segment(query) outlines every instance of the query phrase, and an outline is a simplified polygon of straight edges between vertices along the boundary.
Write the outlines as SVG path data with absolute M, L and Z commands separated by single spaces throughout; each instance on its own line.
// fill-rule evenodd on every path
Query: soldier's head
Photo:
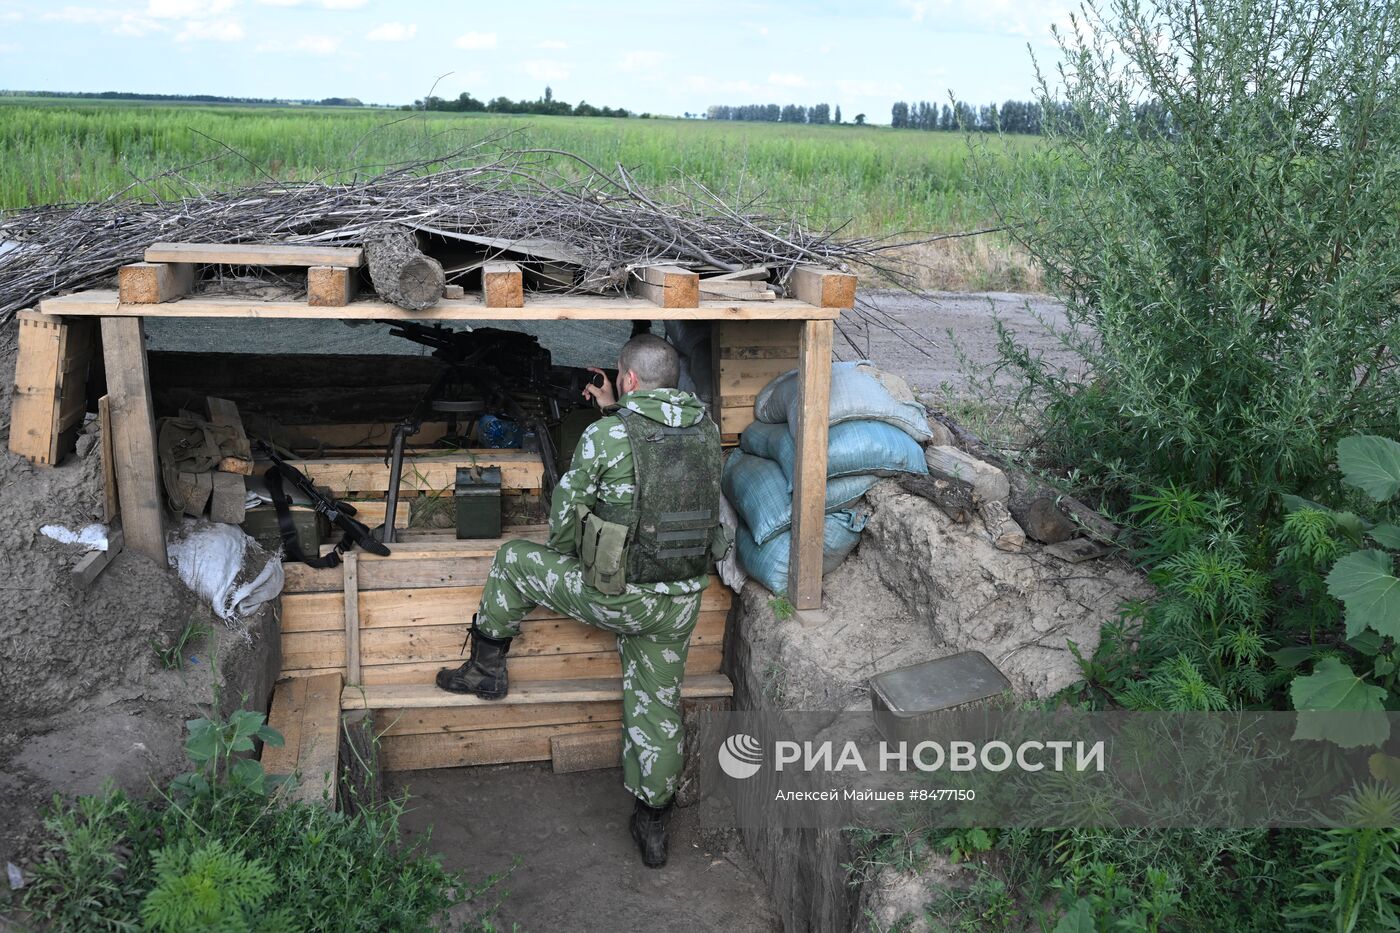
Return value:
M 620 352 L 618 363 L 617 396 L 632 392 L 663 388 L 676 388 L 679 382 L 680 368 L 679 358 L 674 348 L 662 338 L 649 334 L 642 334 L 631 339 L 625 344 Z

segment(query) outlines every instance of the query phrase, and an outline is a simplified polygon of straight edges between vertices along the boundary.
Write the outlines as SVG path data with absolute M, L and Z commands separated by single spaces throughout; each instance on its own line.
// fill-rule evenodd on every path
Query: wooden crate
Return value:
M 73 448 L 86 411 L 86 382 L 95 344 L 93 322 L 44 315 L 33 311 L 20 311 L 16 316 L 19 328 L 9 449 L 39 465 L 54 466 Z
M 714 328 L 714 353 L 716 407 L 721 435 L 731 442 L 754 420 L 754 404 L 757 394 L 775 377 L 797 368 L 801 323 L 792 321 L 720 321 Z

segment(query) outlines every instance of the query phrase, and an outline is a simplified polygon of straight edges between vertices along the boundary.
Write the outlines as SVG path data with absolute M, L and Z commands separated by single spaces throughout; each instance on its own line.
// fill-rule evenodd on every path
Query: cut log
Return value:
M 1005 473 L 995 466 L 954 447 L 948 446 L 936 446 L 925 449 L 925 458 L 931 473 L 939 478 L 960 480 L 971 484 L 973 493 L 979 502 L 1006 501 L 1010 492 L 1010 484 Z
M 959 480 L 904 473 L 899 475 L 898 482 L 904 490 L 927 499 L 935 504 L 953 521 L 960 524 L 968 523 L 977 509 L 971 483 Z
M 419 251 L 415 235 L 404 230 L 390 229 L 378 233 L 366 240 L 365 251 L 373 285 L 380 298 L 406 310 L 423 310 L 437 305 L 441 299 L 446 282 L 444 272 L 440 263 Z
M 979 510 L 986 530 L 996 548 L 1003 551 L 1018 552 L 1025 548 L 1026 534 L 1011 516 L 1004 502 L 993 500 L 981 504 Z

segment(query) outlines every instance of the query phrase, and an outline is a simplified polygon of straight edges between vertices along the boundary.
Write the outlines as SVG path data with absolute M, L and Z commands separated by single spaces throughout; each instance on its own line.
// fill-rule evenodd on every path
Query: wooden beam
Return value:
M 301 780 L 288 792 L 291 799 L 306 803 L 325 803 L 334 810 L 338 787 L 338 775 L 342 676 L 337 672 L 302 678 L 287 678 L 278 682 L 274 690 L 268 725 L 284 734 L 284 745 L 280 747 L 264 746 L 261 763 L 268 774 L 297 774 Z
M 71 575 L 75 583 L 81 587 L 88 587 L 97 577 L 123 549 L 124 544 L 122 530 L 118 526 L 112 528 L 108 535 L 108 544 L 106 550 L 95 550 L 88 553 L 75 564 L 71 571 Z
M 620 767 L 622 756 L 622 734 L 620 729 L 604 730 L 551 736 L 550 740 L 552 769 L 554 773 L 571 773 Z
M 185 296 L 192 289 L 194 274 L 194 265 L 189 263 L 161 263 L 141 262 L 120 267 L 118 275 L 119 293 L 122 301 L 127 303 L 152 304 L 168 301 Z
M 103 480 L 103 522 L 110 525 L 119 515 L 118 497 L 112 439 L 112 423 L 109 397 L 105 394 L 99 398 L 98 415 L 100 438 L 100 451 Z
M 699 275 L 679 266 L 657 266 L 644 266 L 637 269 L 634 288 L 637 293 L 658 307 L 667 308 L 699 308 Z
M 789 282 L 794 296 L 799 300 L 816 307 L 845 309 L 854 307 L 856 280 L 854 275 L 806 266 L 798 266 L 793 270 Z
M 520 266 L 513 262 L 486 262 L 482 269 L 484 302 L 487 308 L 522 308 L 524 304 L 523 280 Z
M 82 327 L 79 321 L 50 317 L 28 309 L 16 313 L 18 329 L 9 442 L 9 450 L 40 466 L 54 466 L 71 450 L 81 429 L 86 407 L 86 381 L 93 351 L 92 326 Z
M 358 291 L 358 277 L 345 267 L 331 266 L 310 266 L 307 273 L 307 282 L 308 304 L 315 307 L 342 307 L 349 304 Z
M 440 690 L 432 683 L 396 684 L 344 690 L 341 701 L 343 709 L 374 708 L 440 708 L 486 706 L 500 708 L 505 705 L 571 703 L 621 700 L 622 696 L 621 681 L 611 678 L 596 678 L 553 681 L 539 681 L 523 683 L 511 690 L 505 702 L 484 700 L 473 695 L 451 693 Z M 731 696 L 733 687 L 726 675 L 716 673 L 688 676 L 682 682 L 681 693 L 683 698 Z
M 291 244 L 273 245 L 186 243 L 155 243 L 144 252 L 146 262 L 191 263 L 238 265 L 298 266 L 327 266 L 360 267 L 363 261 L 363 250 L 356 248 L 306 246 Z
M 144 338 L 144 322 L 139 318 L 104 317 L 101 326 L 112 428 L 114 465 L 126 544 L 133 550 L 150 558 L 163 568 L 168 566 L 161 484 L 156 452 L 154 419 Z
M 788 320 L 837 319 L 840 308 L 818 308 L 800 301 L 786 299 L 767 302 L 710 300 L 688 307 L 669 306 L 662 308 L 645 299 L 572 294 L 552 295 L 532 294 L 525 307 L 516 309 L 487 309 L 481 296 L 472 295 L 460 300 L 444 300 L 423 311 L 412 311 L 376 300 L 358 300 L 343 308 L 314 308 L 303 302 L 274 301 L 264 302 L 232 297 L 200 297 L 156 305 L 121 304 L 116 291 L 94 290 L 43 300 L 39 310 L 49 315 L 196 318 L 226 317 L 247 319 L 406 320 L 431 322 L 504 320 L 519 321 L 640 319 L 663 320 Z
M 502 487 L 509 489 L 537 489 L 541 487 L 543 468 L 537 453 L 513 449 L 476 449 L 452 454 L 406 454 L 403 472 L 400 479 L 401 490 L 444 491 L 449 494 L 454 487 L 457 467 L 475 465 L 500 467 L 502 474 Z M 388 490 L 390 471 L 381 454 L 370 456 L 308 459 L 289 461 L 318 485 L 328 487 L 340 498 L 349 493 L 384 493 Z M 254 470 L 260 472 L 271 464 L 257 461 Z
M 808 321 L 803 325 L 799 347 L 799 419 L 796 425 L 793 479 L 793 510 L 788 597 L 796 609 L 819 609 L 821 605 L 822 569 L 827 463 L 828 428 L 833 324 L 829 321 Z
M 344 613 L 345 649 L 347 676 L 347 683 L 357 686 L 361 680 L 360 626 L 358 576 L 358 557 L 355 551 L 349 551 L 344 556 L 342 564 L 344 579 L 343 599 Z

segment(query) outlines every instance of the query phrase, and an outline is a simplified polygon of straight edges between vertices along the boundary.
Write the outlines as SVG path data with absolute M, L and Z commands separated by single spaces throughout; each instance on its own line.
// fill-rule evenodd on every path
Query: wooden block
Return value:
M 115 470 L 126 546 L 156 561 L 161 568 L 168 565 L 164 525 L 164 513 L 155 445 L 155 431 L 142 317 L 105 317 L 101 325 L 112 427 Z
M 85 413 L 87 373 L 93 350 L 92 327 L 80 327 L 76 321 L 50 317 L 27 310 L 16 313 L 18 332 L 14 388 L 11 404 L 10 450 L 41 466 L 54 466 L 73 449 Z
M 204 474 L 212 477 L 213 488 L 210 503 L 210 518 L 213 522 L 239 524 L 244 520 L 247 489 L 242 475 L 220 472 Z
M 931 474 L 971 484 L 974 495 L 979 502 L 1005 502 L 1010 495 L 1010 483 L 1005 474 L 998 468 L 953 446 L 937 446 L 925 448 L 925 458 Z
M 236 430 L 237 438 L 231 455 L 219 464 L 220 471 L 251 475 L 253 470 L 251 446 L 246 434 L 242 420 L 235 403 L 225 399 L 210 396 L 206 398 L 206 407 L 211 424 L 230 427 Z M 225 469 L 226 463 L 229 468 Z
M 856 279 L 854 275 L 807 266 L 798 266 L 793 271 L 789 280 L 789 285 L 795 299 L 817 307 L 846 309 L 854 306 Z
M 489 262 L 484 264 L 482 272 L 485 306 L 489 308 L 519 308 L 524 306 L 523 281 L 520 266 L 512 262 Z
M 264 245 L 244 244 L 171 243 L 155 243 L 144 252 L 146 262 L 195 263 L 236 265 L 304 266 L 324 266 L 359 267 L 363 261 L 363 251 L 358 248 L 307 246 L 291 244 Z
M 287 791 L 291 799 L 306 803 L 324 802 L 334 809 L 337 794 L 340 733 L 340 701 L 343 679 L 338 672 L 303 678 L 286 678 L 278 682 L 274 689 L 268 725 L 282 733 L 285 742 L 282 747 L 264 746 L 262 757 L 263 770 L 270 775 L 298 775 L 299 781 Z
M 343 556 L 342 566 L 344 583 L 343 592 L 345 663 L 347 671 L 347 683 L 352 684 L 359 684 L 361 679 L 361 660 L 359 598 L 358 581 L 358 554 L 351 550 Z
M 604 730 L 551 736 L 550 742 L 552 769 L 555 773 L 570 773 L 620 767 L 622 762 L 622 738 L 621 729 L 609 732 Z
M 635 270 L 634 289 L 638 295 L 663 308 L 697 308 L 699 304 L 699 278 L 697 274 L 676 266 L 643 266 Z
M 456 284 L 449 284 L 444 286 L 442 298 L 446 300 L 459 300 L 465 298 L 465 290 L 463 286 Z
M 569 725 L 515 728 L 488 731 L 462 732 L 384 737 L 381 741 L 383 767 L 389 771 L 396 771 L 549 760 L 551 756 L 551 741 L 557 735 L 597 732 L 620 732 L 620 724 L 615 722 L 594 722 Z
M 308 304 L 317 307 L 342 307 L 348 305 L 355 296 L 358 288 L 358 277 L 345 267 L 333 266 L 310 266 L 307 272 L 307 282 Z
M 195 473 L 187 472 L 179 474 L 177 482 L 178 488 L 172 492 L 184 505 L 185 513 L 193 517 L 202 517 L 209 505 L 213 490 L 213 474 L 206 472 Z
M 156 304 L 181 298 L 190 292 L 194 278 L 194 265 L 187 262 L 164 263 L 160 262 L 141 262 L 120 267 L 118 274 L 119 295 L 122 303 L 133 304 Z
M 799 420 L 796 426 L 789 587 L 788 598 L 796 609 L 820 609 L 821 593 L 827 462 L 829 406 L 833 325 L 830 321 L 806 321 L 803 327 L 800 349 L 799 384 Z
M 112 430 L 109 398 L 104 394 L 99 400 L 98 415 L 101 447 L 100 451 L 103 480 L 103 523 L 111 524 L 117 519 L 119 511 L 112 443 Z
M 79 560 L 72 569 L 71 575 L 75 583 L 81 587 L 87 587 L 110 563 L 123 548 L 123 537 L 120 527 L 113 527 L 108 535 L 108 547 L 104 550 L 92 551 Z

